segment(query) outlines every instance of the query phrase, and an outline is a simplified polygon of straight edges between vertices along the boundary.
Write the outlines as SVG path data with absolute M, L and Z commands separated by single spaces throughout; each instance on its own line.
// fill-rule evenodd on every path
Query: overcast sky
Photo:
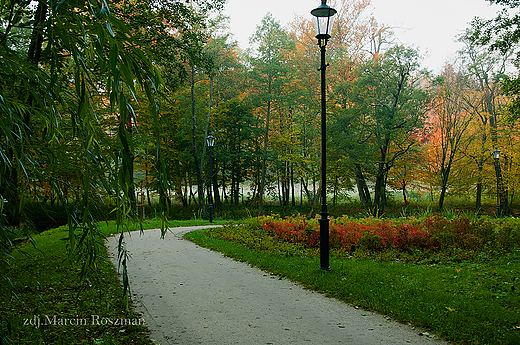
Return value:
M 446 61 L 451 60 L 462 46 L 455 42 L 457 36 L 469 26 L 469 22 L 476 16 L 487 19 L 493 18 L 502 7 L 490 4 L 484 0 L 371 0 L 371 10 L 378 22 L 392 27 L 396 37 L 401 43 L 418 47 L 424 56 L 423 66 L 438 74 Z M 228 0 L 225 9 L 224 14 L 230 17 L 230 23 L 231 31 L 242 49 L 247 48 L 249 39 L 265 14 L 269 11 L 284 26 L 293 20 L 296 15 L 302 15 L 311 18 L 310 11 L 321 4 L 321 0 Z

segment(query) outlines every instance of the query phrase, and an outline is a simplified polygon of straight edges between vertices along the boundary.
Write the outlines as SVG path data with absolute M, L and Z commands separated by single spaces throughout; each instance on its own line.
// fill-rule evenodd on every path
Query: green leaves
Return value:
M 375 213 L 384 211 L 386 183 L 389 170 L 409 151 L 415 142 L 415 133 L 421 127 L 426 116 L 427 93 L 420 88 L 419 56 L 416 50 L 400 46 L 394 46 L 378 59 L 367 61 L 358 67 L 357 78 L 350 87 L 339 88 L 337 97 L 348 99 L 348 106 L 341 110 L 332 121 L 331 129 L 335 134 L 332 139 L 337 143 L 337 153 L 348 157 L 346 163 L 358 166 L 358 181 L 364 180 L 361 169 L 364 173 L 373 174 L 376 180 L 374 200 Z
M 123 122 L 134 112 L 129 99 L 135 99 L 136 89 L 152 83 L 156 87 L 161 84 L 157 71 L 124 22 L 114 17 L 106 1 L 41 1 L 35 18 L 30 18 L 28 4 L 17 2 L 2 2 L 0 10 L 1 28 L 0 63 L 0 193 L 2 210 L 0 218 L 1 252 L 7 252 L 8 241 L 4 241 L 8 225 L 15 226 L 24 218 L 25 201 L 34 198 L 57 200 L 67 207 L 69 224 L 68 247 L 71 253 L 78 254 L 82 265 L 82 278 L 91 277 L 99 260 L 99 245 L 101 237 L 95 225 L 99 219 L 93 216 L 100 209 L 99 205 L 110 201 L 108 195 L 116 193 L 117 207 L 121 224 L 131 215 L 129 185 L 133 184 L 133 175 L 129 169 L 133 147 L 130 135 L 126 131 L 124 122 L 117 142 L 112 142 L 110 120 L 119 117 Z M 150 103 L 155 104 L 155 90 L 148 87 L 147 96 Z M 121 148 L 123 161 L 120 168 L 116 152 Z M 157 108 L 153 107 L 153 114 L 158 117 Z M 15 43 L 18 37 L 25 37 L 19 43 Z

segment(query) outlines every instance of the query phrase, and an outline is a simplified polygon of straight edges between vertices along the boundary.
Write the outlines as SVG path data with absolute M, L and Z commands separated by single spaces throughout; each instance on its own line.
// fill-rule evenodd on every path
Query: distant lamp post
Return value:
M 321 73 L 321 147 L 322 151 L 321 160 L 321 172 L 322 176 L 321 183 L 321 193 L 322 205 L 319 222 L 320 226 L 320 270 L 331 271 L 329 263 L 329 223 L 326 199 L 326 108 L 326 69 L 327 65 L 325 61 L 326 45 L 331 36 L 334 16 L 338 11 L 326 5 L 326 0 L 322 0 L 322 4 L 318 7 L 312 10 L 311 13 L 314 17 L 313 19 L 319 46 L 321 51 L 321 65 L 320 69 Z
M 496 174 L 497 184 L 497 210 L 496 212 L 497 218 L 500 218 L 500 193 L 499 174 L 499 165 L 500 151 L 496 148 L 493 152 L 493 158 L 494 156 Z
M 208 148 L 209 146 L 210 152 L 210 163 L 209 184 L 209 222 L 212 223 L 213 221 L 213 211 L 212 190 L 212 175 L 213 153 L 213 148 L 215 143 L 215 139 L 211 133 L 212 132 L 210 132 L 206 139 L 207 143 Z

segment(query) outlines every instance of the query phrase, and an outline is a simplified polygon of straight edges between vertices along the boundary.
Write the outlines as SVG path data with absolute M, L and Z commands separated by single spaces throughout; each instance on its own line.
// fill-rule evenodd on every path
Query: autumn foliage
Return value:
M 468 217 L 459 217 L 451 220 L 438 216 L 431 216 L 423 219 L 413 218 L 401 218 L 393 220 L 372 218 L 356 219 L 345 217 L 331 219 L 329 232 L 330 246 L 337 253 L 348 255 L 359 250 L 371 253 L 394 251 L 408 253 L 416 251 L 435 253 L 450 251 L 467 251 L 476 252 L 481 251 L 506 252 L 520 245 L 520 232 L 512 220 L 505 222 L 498 223 L 493 219 L 472 219 Z M 303 249 L 319 249 L 320 237 L 319 225 L 317 219 L 307 220 L 302 217 L 291 217 L 284 219 L 274 219 L 270 217 L 265 217 L 266 221 L 251 227 L 231 227 L 223 228 L 220 232 L 222 238 L 239 242 L 257 249 L 254 244 L 259 239 L 269 238 L 272 246 L 282 244 L 299 247 Z

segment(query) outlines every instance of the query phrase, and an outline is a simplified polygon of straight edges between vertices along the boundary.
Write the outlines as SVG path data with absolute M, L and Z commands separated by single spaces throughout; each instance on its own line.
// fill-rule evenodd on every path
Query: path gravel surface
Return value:
M 135 309 L 142 314 L 151 332 L 151 337 L 158 344 L 166 345 L 177 344 L 215 344 L 219 345 L 234 344 L 352 344 L 356 345 L 391 344 L 449 344 L 414 327 L 389 320 L 381 315 L 355 308 L 342 302 L 302 288 L 297 284 L 270 274 L 196 245 L 182 238 L 182 234 L 202 227 L 173 228 L 164 238 L 160 240 L 160 230 L 150 230 L 125 234 L 126 247 L 131 255 L 128 265 L 128 274 Z M 118 237 L 107 239 L 107 246 L 116 267 Z

